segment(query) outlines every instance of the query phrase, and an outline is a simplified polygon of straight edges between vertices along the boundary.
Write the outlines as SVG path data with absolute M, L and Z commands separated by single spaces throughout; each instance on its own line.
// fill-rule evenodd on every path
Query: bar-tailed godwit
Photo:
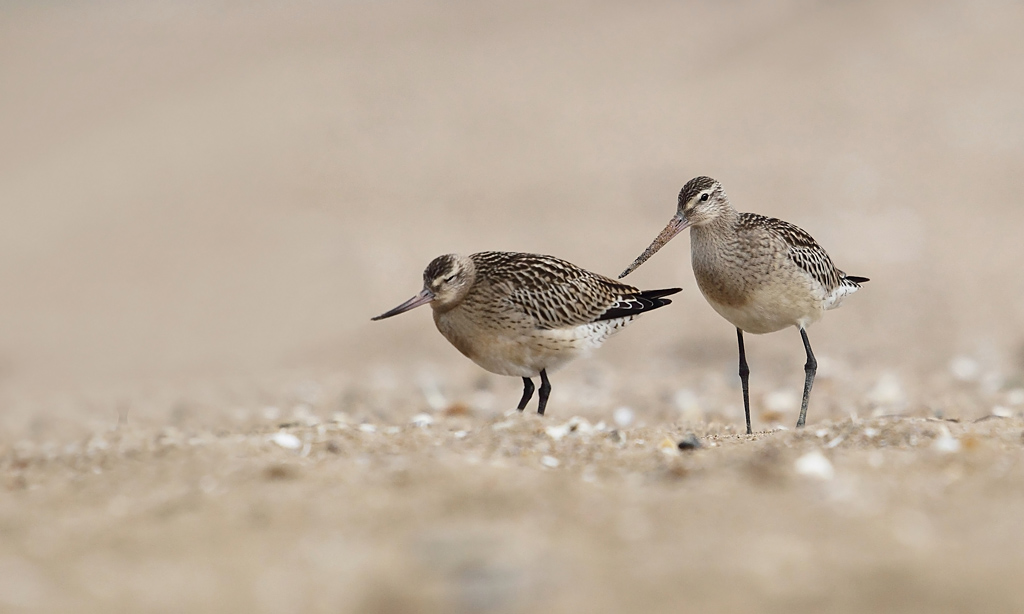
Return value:
M 372 319 L 379 320 L 403 313 L 420 305 L 431 304 L 436 327 L 459 351 L 483 368 L 495 374 L 522 377 L 525 389 L 517 409 L 523 410 L 534 392 L 533 377 L 540 376 L 538 414 L 544 414 L 551 387 L 546 373 L 595 348 L 640 314 L 670 304 L 664 297 L 679 292 L 679 288 L 645 291 L 583 269 L 561 259 L 542 255 L 505 252 L 482 252 L 466 256 L 450 254 L 436 257 L 423 272 L 423 291 L 397 307 Z
M 717 312 L 736 327 L 739 352 L 739 372 L 742 386 L 747 434 L 751 433 L 748 374 L 742 333 L 766 334 L 794 325 L 799 329 L 807 357 L 804 388 L 797 428 L 804 426 L 809 398 L 817 366 L 805 328 L 821 318 L 825 311 L 838 307 L 846 296 L 857 291 L 868 278 L 851 276 L 836 268 L 826 251 L 804 230 L 788 222 L 751 213 L 739 213 L 732 207 L 720 183 L 712 178 L 702 176 L 689 180 L 679 193 L 676 214 L 654 241 L 619 277 L 628 275 L 684 229 L 691 228 L 691 261 L 697 283 L 706 299 Z

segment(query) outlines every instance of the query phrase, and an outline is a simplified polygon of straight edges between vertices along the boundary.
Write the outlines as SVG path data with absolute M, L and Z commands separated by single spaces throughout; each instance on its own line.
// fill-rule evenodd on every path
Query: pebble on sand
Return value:
M 693 450 L 701 448 L 702 446 L 700 439 L 693 433 L 689 433 L 680 440 L 677 445 L 678 449 L 683 450 Z

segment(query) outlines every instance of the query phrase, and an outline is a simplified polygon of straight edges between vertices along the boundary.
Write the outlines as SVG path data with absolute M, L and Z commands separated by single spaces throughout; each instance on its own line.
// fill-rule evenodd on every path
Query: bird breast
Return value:
M 725 238 L 693 231 L 691 238 L 693 271 L 701 292 L 716 311 L 735 326 L 747 332 L 761 334 L 778 331 L 789 326 L 805 326 L 821 317 L 822 305 L 812 279 L 798 271 L 783 246 L 774 245 L 769 235 L 749 235 L 739 234 Z

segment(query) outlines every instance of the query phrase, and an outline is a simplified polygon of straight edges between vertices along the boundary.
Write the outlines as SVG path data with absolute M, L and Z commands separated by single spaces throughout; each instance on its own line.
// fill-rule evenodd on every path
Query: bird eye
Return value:
M 444 283 L 449 284 L 455 281 L 457 275 L 453 274 L 444 278 L 443 281 Z
M 705 202 L 709 200 L 709 193 L 703 193 L 700 198 L 701 202 Z

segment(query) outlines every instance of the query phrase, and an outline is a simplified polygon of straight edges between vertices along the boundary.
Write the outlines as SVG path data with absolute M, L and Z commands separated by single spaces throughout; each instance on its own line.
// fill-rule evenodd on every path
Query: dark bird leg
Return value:
M 539 399 L 538 414 L 542 415 L 544 414 L 551 388 L 545 369 L 540 370 L 541 384 L 539 391 Z
M 812 351 L 805 329 L 801 328 L 800 330 L 807 357 L 807 361 L 805 365 L 805 380 L 800 415 L 796 427 L 800 428 L 804 427 L 810 394 L 816 371 L 817 363 Z
M 752 435 L 749 398 L 749 368 L 746 361 L 742 329 L 737 328 L 737 332 L 739 355 L 739 374 L 741 382 L 746 423 L 746 433 Z
M 534 393 L 534 384 L 530 378 L 523 377 L 524 387 L 523 395 L 517 408 L 519 411 L 523 411 Z

